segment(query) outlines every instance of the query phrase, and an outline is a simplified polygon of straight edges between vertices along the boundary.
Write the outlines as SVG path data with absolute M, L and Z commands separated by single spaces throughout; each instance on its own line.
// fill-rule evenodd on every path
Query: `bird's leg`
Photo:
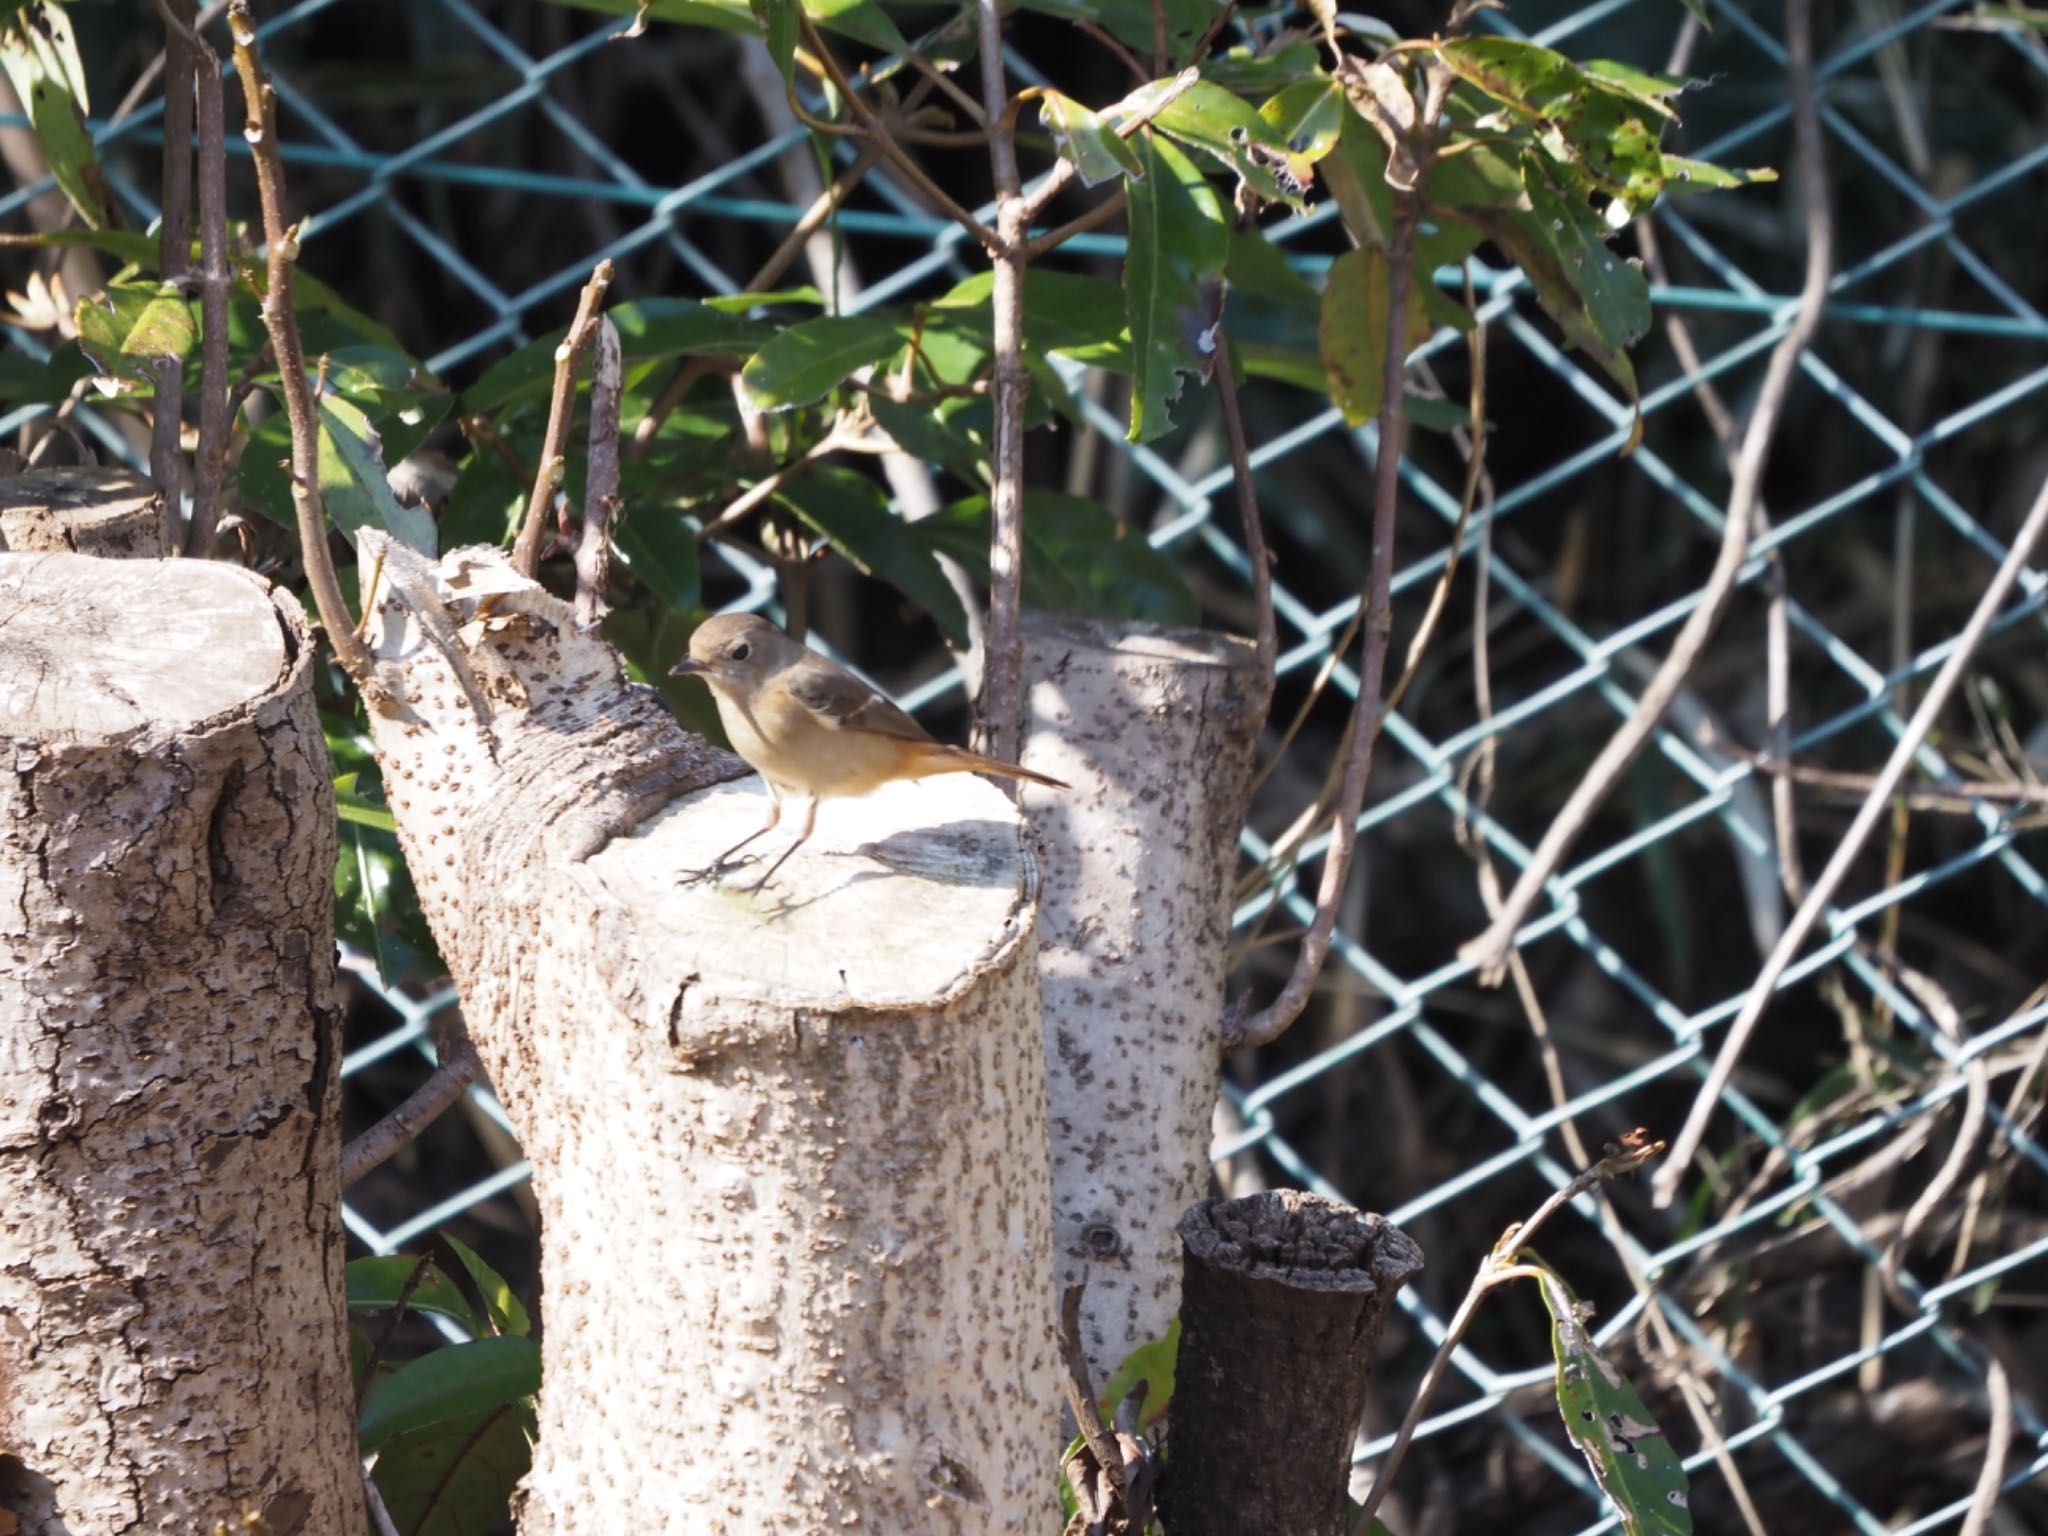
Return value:
M 685 878 L 686 882 L 701 879 L 715 879 L 731 867 L 733 856 L 749 844 L 772 830 L 778 825 L 782 807 L 779 795 L 773 785 L 768 785 L 772 809 L 768 818 L 762 826 L 723 852 L 706 867 L 689 873 Z
M 815 795 L 807 799 L 802 827 L 797 837 L 791 844 L 770 866 L 761 878 L 748 888 L 750 893 L 758 893 L 797 849 L 802 846 L 812 833 L 819 801 Z

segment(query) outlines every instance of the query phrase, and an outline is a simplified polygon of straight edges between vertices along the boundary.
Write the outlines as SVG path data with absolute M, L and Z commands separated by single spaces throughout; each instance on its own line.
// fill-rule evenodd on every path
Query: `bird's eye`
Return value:
M 746 642 L 740 642 L 732 647 L 729 652 L 730 659 L 743 662 L 751 655 L 751 645 Z

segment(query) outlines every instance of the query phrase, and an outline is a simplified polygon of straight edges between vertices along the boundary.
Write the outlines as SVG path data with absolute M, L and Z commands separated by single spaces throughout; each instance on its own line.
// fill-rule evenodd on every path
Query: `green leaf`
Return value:
M 629 364 L 684 355 L 751 352 L 776 334 L 774 324 L 726 312 L 718 306 L 680 299 L 657 298 L 613 306 L 605 312 L 620 334 L 622 360 Z M 461 396 L 457 409 L 462 416 L 491 412 L 521 397 L 547 394 L 552 386 L 555 350 L 568 333 L 566 325 L 539 338 L 497 362 Z
M 1093 186 L 1142 173 L 1135 153 L 1127 141 L 1112 131 L 1096 113 L 1069 97 L 1048 89 L 1040 100 L 1040 123 L 1051 133 L 1057 153 L 1072 162 L 1084 186 Z
M 381 527 L 411 547 L 431 555 L 438 541 L 434 519 L 423 507 L 401 505 L 390 491 L 384 462 L 381 425 L 403 426 L 396 422 L 376 423 L 352 401 L 330 394 L 319 399 L 318 481 L 328 518 L 353 543 L 356 529 L 366 525 Z M 239 481 L 243 494 L 267 516 L 289 529 L 296 522 L 286 466 L 292 454 L 289 421 L 281 408 L 252 433 L 240 464 Z
M 43 247 L 86 248 L 100 251 L 146 272 L 156 272 L 160 254 L 160 243 L 155 236 L 131 230 L 85 228 L 44 231 L 31 236 L 35 245 Z
M 930 549 L 918 539 L 904 521 L 889 511 L 883 490 L 866 476 L 848 469 L 827 466 L 791 481 L 774 499 L 794 512 L 861 572 L 885 581 L 925 611 L 953 645 L 965 647 L 967 636 L 966 613 Z
M 1455 401 L 1440 397 L 1421 395 L 1413 391 L 1404 391 L 1404 417 L 1415 428 L 1445 433 L 1469 429 L 1472 423 L 1469 409 Z
M 337 777 L 333 783 L 337 817 L 340 821 L 388 832 L 396 832 L 396 822 L 392 812 L 355 792 L 358 775 L 352 773 Z
M 1578 68 L 1604 88 L 1618 92 L 1662 115 L 1675 118 L 1675 113 L 1668 105 L 1669 100 L 1683 93 L 1689 83 L 1679 78 L 1655 75 L 1618 61 L 1600 59 L 1581 61 Z
M 1459 77 L 1530 119 L 1549 118 L 1577 104 L 1589 87 L 1589 79 L 1573 61 L 1556 50 L 1505 36 L 1454 39 L 1440 45 L 1437 51 L 1444 63 Z
M 1353 427 L 1376 417 L 1385 398 L 1385 370 L 1389 333 L 1390 272 L 1387 257 L 1377 246 L 1363 246 L 1344 252 L 1332 263 L 1322 301 L 1319 331 L 1319 349 L 1332 400 Z
M 1181 374 L 1191 371 L 1206 379 L 1212 366 L 1222 306 L 1221 275 L 1229 250 L 1229 227 L 1215 193 L 1187 159 L 1165 139 L 1142 129 L 1133 142 L 1146 175 L 1129 185 L 1125 286 L 1134 356 L 1134 383 L 1128 440 L 1139 443 L 1153 441 L 1171 429 L 1170 409 L 1181 391 Z
M 1779 173 L 1769 168 L 1726 168 L 1707 162 L 1664 154 L 1662 158 L 1663 180 L 1661 190 L 1666 193 L 1689 193 L 1713 190 L 1723 190 L 1776 181 Z
M 1307 162 L 1295 164 L 1287 136 L 1240 97 L 1208 81 L 1198 81 L 1156 114 L 1152 125 L 1159 131 L 1226 164 L 1263 199 L 1303 207 Z
M 358 1258 L 345 1265 L 346 1303 L 351 1313 L 367 1314 L 392 1310 L 420 1261 L 419 1255 L 397 1254 Z M 460 1289 L 429 1259 L 424 1275 L 407 1299 L 408 1310 L 448 1317 L 476 1336 L 486 1332 Z
M 1261 54 L 1242 44 L 1201 63 L 1202 77 L 1237 93 L 1265 97 L 1290 85 L 1322 76 L 1320 56 L 1316 44 L 1293 40 Z
M 1046 490 L 1026 489 L 1023 504 L 1023 592 L 1026 605 L 1043 610 L 1184 625 L 1199 623 L 1199 606 L 1174 565 L 1137 530 L 1124 527 L 1098 503 Z M 989 498 L 979 495 L 958 501 L 908 526 L 934 549 L 951 555 L 984 582 L 989 574 L 991 515 Z
M 460 1417 L 486 1412 L 531 1396 L 539 1390 L 541 1376 L 539 1347 L 531 1339 L 508 1335 L 481 1338 L 439 1349 L 406 1363 L 376 1388 L 358 1424 L 359 1448 L 367 1454 L 395 1436 Z
M 750 0 L 751 10 L 760 27 L 767 51 L 786 85 L 793 87 L 795 74 L 794 55 L 798 44 L 802 15 L 798 0 Z
M 667 507 L 634 507 L 615 524 L 613 537 L 616 548 L 637 581 L 667 607 L 686 612 L 696 609 L 701 596 L 699 555 L 694 535 L 678 510 Z
M 152 365 L 160 358 L 186 356 L 197 343 L 198 331 L 189 302 L 174 284 L 147 282 L 123 282 L 78 300 L 74 313 L 80 345 L 103 375 L 112 378 L 146 379 L 152 376 Z
M 504 1279 L 479 1255 L 450 1233 L 442 1231 L 440 1237 L 456 1255 L 483 1299 L 489 1317 L 497 1333 L 523 1337 L 530 1333 L 531 1323 L 527 1312 Z
M 1155 46 L 1155 14 L 1163 21 L 1168 52 L 1173 61 L 1185 61 L 1194 44 L 1204 35 L 1223 8 L 1223 0 L 1155 0 L 1138 0 L 1020 0 L 1020 9 L 1096 24 L 1134 50 L 1149 54 Z
M 1137 1419 L 1141 1428 L 1151 1428 L 1169 1408 L 1174 1390 L 1181 1326 L 1178 1315 L 1170 1323 L 1164 1337 L 1139 1346 L 1113 1372 L 1101 1390 L 1099 1406 L 1106 1423 L 1113 1422 L 1117 1410 L 1141 1381 L 1145 1385 L 1145 1394 Z
M 1259 116 L 1270 125 L 1290 156 L 1290 166 L 1312 166 L 1336 149 L 1347 113 L 1347 101 L 1341 86 L 1329 79 L 1308 79 L 1290 85 L 1268 99 L 1259 107 Z
M 902 346 L 902 334 L 895 324 L 870 315 L 821 316 L 789 327 L 766 343 L 747 363 L 741 374 L 742 387 L 756 409 L 772 412 L 817 403 L 857 370 L 879 362 Z
M 1690 1536 L 1693 1526 L 1687 1503 L 1688 1484 L 1682 1463 L 1627 1379 L 1603 1356 L 1585 1326 L 1583 1309 L 1564 1279 L 1525 1253 L 1522 1262 L 1539 1270 L 1539 1285 L 1551 1317 L 1558 1403 L 1567 1433 L 1585 1457 L 1600 1487 L 1617 1508 L 1628 1536 Z
M 1023 327 L 1026 350 L 1058 354 L 1125 373 L 1132 367 L 1124 289 L 1102 278 L 1034 267 L 1027 270 L 1023 287 Z M 927 313 L 926 342 L 939 330 L 955 330 L 972 339 L 982 354 L 993 350 L 992 272 L 981 272 L 962 281 L 933 304 Z
M 747 0 L 551 0 L 555 4 L 620 16 L 644 15 L 650 20 L 760 35 L 761 26 Z M 906 52 L 909 46 L 893 23 L 872 0 L 806 0 L 802 10 L 825 28 L 890 52 Z
M 86 82 L 69 19 L 60 5 L 43 4 L 24 8 L 0 30 L 0 62 L 29 117 L 46 162 L 60 189 L 87 224 L 99 230 L 114 223 L 112 197 L 83 119 L 90 108 Z
M 877 394 L 867 404 L 877 424 L 908 455 L 942 467 L 968 483 L 987 483 L 990 448 L 987 431 L 980 426 L 989 416 L 985 408 L 979 412 L 980 422 L 968 408 L 984 403 L 961 400 L 947 400 L 931 406 L 894 401 Z
M 537 1429 L 531 1407 L 515 1401 L 475 1414 L 450 1419 L 388 1440 L 379 1452 L 373 1475 L 385 1508 L 400 1536 L 484 1536 L 503 1527 L 512 1494 L 519 1480 L 530 1470 Z

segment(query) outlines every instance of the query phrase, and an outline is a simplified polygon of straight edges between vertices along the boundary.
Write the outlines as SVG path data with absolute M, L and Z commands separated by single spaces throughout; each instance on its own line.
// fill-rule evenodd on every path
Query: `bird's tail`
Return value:
M 1072 786 L 1045 774 L 952 745 L 934 744 L 925 754 L 929 774 L 959 771 L 986 773 L 1030 782 L 1064 791 Z

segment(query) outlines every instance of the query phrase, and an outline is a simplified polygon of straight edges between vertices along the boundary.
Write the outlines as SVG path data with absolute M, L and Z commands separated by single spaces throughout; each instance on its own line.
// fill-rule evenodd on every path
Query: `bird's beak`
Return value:
M 711 672 L 711 668 L 693 658 L 686 656 L 670 669 L 669 675 L 673 677 L 694 676 L 706 676 Z

